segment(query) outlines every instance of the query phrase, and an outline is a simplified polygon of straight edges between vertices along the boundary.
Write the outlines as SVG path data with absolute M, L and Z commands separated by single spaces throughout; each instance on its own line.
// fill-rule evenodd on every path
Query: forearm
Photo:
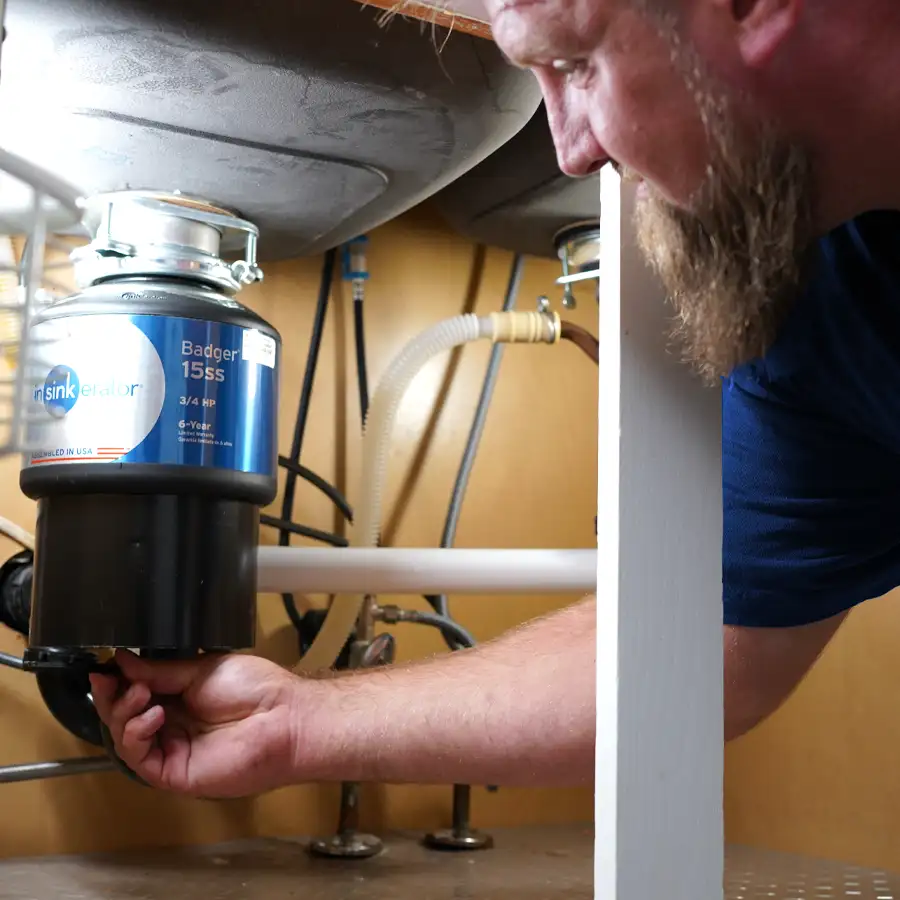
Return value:
M 457 783 L 546 786 L 588 784 L 593 777 L 595 721 L 595 602 L 591 599 L 525 625 L 483 646 L 411 665 L 392 667 L 322 682 L 316 711 L 297 727 L 297 774 L 305 781 L 311 754 L 317 760 L 315 778 L 386 782 Z M 298 681 L 298 691 L 309 687 Z

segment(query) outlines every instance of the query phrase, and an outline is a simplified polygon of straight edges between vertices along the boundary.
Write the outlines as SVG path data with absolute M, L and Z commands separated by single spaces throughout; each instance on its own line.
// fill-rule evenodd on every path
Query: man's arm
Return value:
M 482 646 L 414 664 L 352 674 L 326 681 L 319 708 L 310 716 L 302 680 L 297 684 L 295 751 L 295 771 L 300 779 L 308 777 L 310 742 L 316 744 L 315 757 L 320 760 L 317 778 L 385 782 L 452 783 L 565 786 L 591 784 L 594 768 L 595 724 L 595 665 L 596 603 L 592 597 L 561 611 L 533 621 Z
M 477 648 L 409 665 L 319 678 L 299 677 L 264 659 L 242 654 L 210 656 L 194 661 L 148 661 L 124 651 L 117 654 L 121 676 L 92 675 L 94 703 L 125 763 L 152 786 L 207 798 L 245 796 L 294 783 L 347 780 L 358 781 L 560 786 L 590 784 L 593 775 L 595 722 L 595 602 L 590 599 L 526 625 Z

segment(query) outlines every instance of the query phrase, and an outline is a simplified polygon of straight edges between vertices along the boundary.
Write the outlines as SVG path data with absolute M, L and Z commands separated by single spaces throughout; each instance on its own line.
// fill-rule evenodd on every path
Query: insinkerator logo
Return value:
M 134 397 L 136 392 L 143 386 L 139 383 L 118 380 L 114 377 L 99 381 L 82 383 L 74 369 L 65 365 L 60 365 L 53 368 L 46 378 L 43 385 L 36 388 L 34 392 L 34 402 L 42 403 L 50 414 L 57 418 L 63 417 L 72 410 L 81 396 L 104 399 Z

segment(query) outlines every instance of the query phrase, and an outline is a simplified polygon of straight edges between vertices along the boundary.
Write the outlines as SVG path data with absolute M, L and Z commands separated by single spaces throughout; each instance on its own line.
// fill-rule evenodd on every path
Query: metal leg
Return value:
M 470 829 L 470 811 L 471 789 L 469 785 L 454 785 L 453 796 L 452 828 L 427 834 L 423 842 L 429 848 L 438 850 L 461 851 L 490 849 L 495 845 L 492 836 Z
M 309 852 L 316 857 L 352 859 L 367 859 L 382 853 L 383 843 L 377 836 L 358 832 L 359 816 L 359 784 L 350 782 L 342 784 L 341 798 L 337 833 L 331 837 L 314 839 L 309 846 Z M 351 654 L 355 668 L 368 668 L 387 665 L 393 662 L 395 651 L 394 638 L 386 633 L 373 638 L 369 630 L 362 641 L 357 641 L 355 652 Z M 366 627 L 371 628 L 371 622 Z M 369 615 L 364 611 L 363 616 Z
M 380 839 L 372 835 L 357 832 L 359 805 L 359 785 L 355 783 L 344 783 L 342 787 L 339 820 L 337 832 L 333 837 L 313 840 L 309 846 L 310 853 L 316 857 L 354 859 L 367 859 L 377 855 L 384 849 Z
M 104 756 L 95 756 L 25 764 L 12 765 L 0 767 L 0 784 L 13 783 L 86 774 L 109 772 L 116 770 L 113 761 Z

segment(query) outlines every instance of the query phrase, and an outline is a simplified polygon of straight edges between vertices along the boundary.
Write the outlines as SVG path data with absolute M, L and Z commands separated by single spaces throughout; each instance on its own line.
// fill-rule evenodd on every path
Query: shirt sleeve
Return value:
M 751 379 L 729 379 L 723 385 L 723 595 L 725 624 L 756 627 L 786 627 L 806 624 L 833 616 L 867 599 L 879 597 L 900 583 L 900 457 L 888 446 L 846 424 L 822 403 L 806 403 L 793 392 Z

